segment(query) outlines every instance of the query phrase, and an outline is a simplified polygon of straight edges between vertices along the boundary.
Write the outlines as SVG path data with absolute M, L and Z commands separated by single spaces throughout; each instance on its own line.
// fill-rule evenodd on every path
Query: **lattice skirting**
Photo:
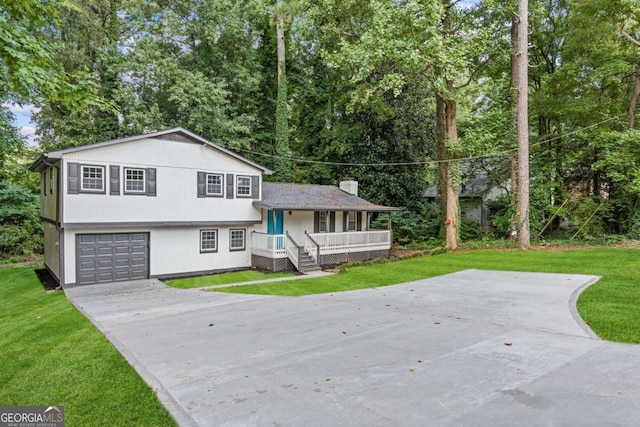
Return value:
M 252 255 L 252 267 L 263 270 L 272 271 L 276 272 L 279 271 L 295 271 L 295 268 L 291 262 L 288 258 L 277 258 L 273 259 L 256 255 Z
M 375 251 L 369 251 L 334 254 L 320 255 L 320 265 L 324 268 L 328 268 L 349 262 L 364 261 L 379 258 L 388 258 L 390 255 L 390 250 L 377 250 Z

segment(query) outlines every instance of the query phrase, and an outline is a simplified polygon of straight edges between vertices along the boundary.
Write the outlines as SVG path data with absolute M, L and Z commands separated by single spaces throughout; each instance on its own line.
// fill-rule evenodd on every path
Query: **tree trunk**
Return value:
M 516 46 L 517 42 L 517 28 L 518 18 L 514 10 L 512 15 L 511 32 L 512 51 L 511 60 L 511 86 L 510 91 L 511 113 L 511 142 L 517 142 L 517 105 L 516 101 L 517 97 L 517 87 L 518 83 Z M 515 241 L 517 234 L 516 216 L 518 194 L 517 163 L 515 150 L 511 150 L 511 196 L 510 239 Z
M 447 99 L 441 94 L 437 94 L 436 98 L 437 120 L 437 140 L 439 167 L 439 188 L 441 213 L 444 219 L 445 249 L 456 250 L 459 245 L 459 196 L 460 164 L 456 162 L 449 162 L 451 158 L 447 145 L 454 147 L 458 144 L 457 125 L 457 106 L 455 100 Z M 447 80 L 447 86 L 450 91 L 454 91 L 453 81 Z
M 635 85 L 633 93 L 631 99 L 629 110 L 629 129 L 635 129 L 636 119 L 636 111 L 638 106 L 638 102 L 640 97 L 640 63 L 639 67 L 635 75 Z
M 278 5 L 276 17 L 277 49 L 277 81 L 280 86 L 282 77 L 285 73 L 286 62 L 285 61 L 285 51 L 284 28 L 284 18 L 283 14 L 281 10 L 281 3 L 282 2 L 278 1 Z
M 527 249 L 530 245 L 529 202 L 529 143 L 528 120 L 528 0 L 518 0 L 518 23 L 516 47 L 517 75 L 517 126 L 518 148 L 518 231 L 516 243 L 517 248 Z
M 285 20 L 283 6 L 278 0 L 276 10 L 277 61 L 277 92 L 276 115 L 275 144 L 275 151 L 278 156 L 287 157 L 291 156 L 288 135 L 288 121 L 286 67 L 285 34 Z M 278 180 L 286 182 L 290 181 L 292 177 L 290 160 L 282 159 L 277 159 L 274 168 L 274 175 Z

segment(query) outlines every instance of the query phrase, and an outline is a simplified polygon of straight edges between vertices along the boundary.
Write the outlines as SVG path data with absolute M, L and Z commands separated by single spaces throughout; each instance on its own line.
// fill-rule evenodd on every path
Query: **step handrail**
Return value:
M 306 239 L 307 240 L 314 244 L 316 248 L 316 255 L 314 258 L 312 253 L 308 251 L 309 253 L 315 261 L 318 266 L 320 265 L 320 245 L 308 234 L 306 230 L 304 232 Z
M 289 260 L 291 261 L 295 268 L 299 271 L 300 269 L 299 262 L 300 264 L 301 249 L 290 234 L 286 230 L 285 234 L 287 239 L 291 244 L 287 244 L 286 247 Z M 294 250 L 295 247 L 295 252 Z

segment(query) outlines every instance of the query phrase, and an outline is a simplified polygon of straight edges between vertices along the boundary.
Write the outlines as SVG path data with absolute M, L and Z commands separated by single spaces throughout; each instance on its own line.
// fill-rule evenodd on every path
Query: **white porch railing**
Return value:
M 350 252 L 356 252 L 380 250 L 387 250 L 391 248 L 391 233 L 388 229 L 378 231 L 366 231 L 333 233 L 316 233 L 308 235 L 320 246 L 320 253 L 323 255 Z M 305 241 L 305 251 L 309 252 L 307 246 Z
M 253 231 L 252 236 L 252 248 L 251 250 L 252 254 L 269 258 L 288 258 L 287 247 L 287 237 L 284 235 L 272 235 Z
M 391 232 L 387 230 L 378 230 L 374 231 L 368 231 L 333 233 L 322 233 L 306 234 L 303 249 L 317 262 L 320 254 L 325 255 L 352 252 L 357 252 L 381 250 L 387 250 L 391 248 Z M 252 254 L 270 258 L 289 258 L 295 266 L 299 267 L 299 248 L 291 236 L 283 234 L 273 235 L 257 232 L 252 232 Z

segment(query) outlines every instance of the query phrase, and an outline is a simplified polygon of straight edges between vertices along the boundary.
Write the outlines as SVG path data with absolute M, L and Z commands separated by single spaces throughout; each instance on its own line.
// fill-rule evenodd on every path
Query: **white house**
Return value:
M 41 216 L 45 223 L 45 266 L 63 287 L 78 285 L 157 277 L 174 277 L 254 267 L 273 270 L 296 269 L 300 270 L 352 260 L 388 256 L 391 245 L 390 230 L 368 231 L 368 213 L 373 212 L 392 211 L 396 208 L 375 205 L 357 197 L 357 182 L 344 182 L 344 191 L 336 187 L 263 182 L 262 176 L 271 174 L 270 170 L 181 128 L 168 130 L 45 153 L 30 168 L 41 173 Z

